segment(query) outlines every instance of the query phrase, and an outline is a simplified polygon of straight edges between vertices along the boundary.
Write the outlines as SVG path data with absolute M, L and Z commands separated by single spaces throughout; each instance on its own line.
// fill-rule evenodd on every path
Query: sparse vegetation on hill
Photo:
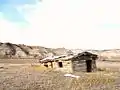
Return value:
M 58 49 L 47 48 L 39 46 L 30 46 L 22 44 L 18 44 L 6 43 L 0 43 L 0 58 L 43 58 L 49 56 L 57 55 L 61 55 L 66 54 L 67 55 L 71 53 L 73 52 L 64 48 L 56 48 Z
M 61 55 L 67 55 L 80 53 L 84 51 L 88 51 L 95 54 L 99 55 L 101 61 L 102 60 L 117 60 L 117 62 L 120 58 L 120 49 L 116 49 L 104 50 L 89 50 L 75 49 L 71 49 L 71 50 L 64 48 L 48 48 L 40 46 L 30 46 L 22 44 L 18 44 L 6 43 L 0 43 L 0 58 L 20 58 L 18 59 L 23 58 L 43 58 L 48 56 Z

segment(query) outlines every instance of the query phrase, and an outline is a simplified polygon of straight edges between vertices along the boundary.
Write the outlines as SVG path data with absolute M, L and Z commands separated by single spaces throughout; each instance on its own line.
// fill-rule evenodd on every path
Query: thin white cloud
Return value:
M 18 38 L 11 38 L 11 40 L 16 41 L 22 42 L 26 44 L 39 45 L 45 46 L 48 47 L 64 47 L 62 46 L 69 48 L 90 48 L 95 49 L 120 48 L 120 43 L 118 39 L 119 37 L 120 39 L 119 33 L 120 33 L 119 29 L 120 29 L 119 27 L 115 28 L 105 28 L 104 25 L 107 24 L 120 24 L 120 17 L 119 19 L 120 14 L 119 7 L 120 9 L 119 2 L 120 1 L 114 0 L 109 1 L 107 0 L 106 1 L 102 0 L 98 1 L 94 0 L 74 0 L 76 1 L 70 0 L 43 0 L 42 2 L 32 6 L 28 5 L 18 9 L 22 13 L 24 9 L 24 16 L 26 19 L 30 24 L 31 25 L 26 28 L 22 28 L 22 30 L 15 28 L 17 31 L 15 33 L 16 33 L 16 37 L 21 36 L 22 36 L 22 39 Z M 0 33 L 3 35 L 2 37 L 6 38 L 5 36 L 6 34 L 1 31 Z M 7 29 L 3 27 L 4 28 L 3 30 L 7 30 L 8 28 Z M 10 28 L 14 28 L 14 27 L 15 26 L 12 27 Z M 13 33 L 14 31 L 14 29 L 13 29 Z

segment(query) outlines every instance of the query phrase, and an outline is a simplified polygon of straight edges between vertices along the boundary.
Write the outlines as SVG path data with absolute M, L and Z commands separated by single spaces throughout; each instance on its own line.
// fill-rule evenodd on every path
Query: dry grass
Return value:
M 42 66 L 38 65 L 33 65 L 31 66 L 33 70 L 38 71 L 43 71 L 47 70 L 47 67 Z
M 113 86 L 114 83 L 118 74 L 114 72 L 114 73 L 109 71 L 105 71 L 94 73 L 75 73 L 75 74 L 80 76 L 80 78 L 78 79 L 73 78 L 69 77 L 64 77 L 64 73 L 57 72 L 50 70 L 41 70 L 45 68 L 43 68 L 36 66 L 31 66 L 33 67 L 28 66 L 27 69 L 24 65 L 21 70 L 20 67 L 9 67 L 9 69 L 7 69 L 1 70 L 0 79 L 1 80 L 0 85 L 1 90 L 112 90 Z M 102 89 L 103 88 L 105 89 Z
M 120 72 L 115 70 L 116 71 L 109 69 L 104 68 L 106 67 L 100 68 L 99 69 L 100 71 L 92 73 L 85 73 L 79 72 L 73 74 L 78 75 L 81 77 L 79 79 L 68 77 L 64 77 L 64 73 L 54 71 L 50 69 L 48 70 L 47 71 L 45 67 L 43 67 L 36 65 L 31 65 L 33 66 L 27 65 L 12 65 L 12 63 L 9 67 L 9 65 L 3 65 L 2 63 L 2 68 L 0 68 L 0 90 L 120 90 L 119 86 L 120 82 Z

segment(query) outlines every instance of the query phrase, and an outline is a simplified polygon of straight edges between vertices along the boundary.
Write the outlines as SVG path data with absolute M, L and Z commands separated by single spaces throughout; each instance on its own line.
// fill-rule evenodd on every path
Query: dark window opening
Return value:
M 62 68 L 63 66 L 62 62 L 58 62 L 59 67 Z
M 44 66 L 47 67 L 48 67 L 48 64 L 45 63 Z

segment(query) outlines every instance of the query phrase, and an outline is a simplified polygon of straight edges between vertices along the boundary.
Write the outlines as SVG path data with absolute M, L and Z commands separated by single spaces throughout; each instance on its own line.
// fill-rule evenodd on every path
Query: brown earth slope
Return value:
M 88 51 L 95 54 L 99 55 L 101 58 L 102 59 L 106 59 L 119 60 L 120 58 L 120 49 L 116 49 L 102 50 L 89 50 L 75 49 L 71 49 L 71 50 L 64 48 L 48 48 L 40 46 L 32 46 L 21 44 L 4 43 L 3 43 L 0 43 L 0 58 L 43 58 L 49 56 L 59 55 L 63 55 L 76 54 L 84 51 Z
M 0 43 L 0 58 L 43 58 L 48 56 L 57 55 L 63 55 L 63 54 L 67 55 L 72 53 L 73 52 L 69 50 L 64 48 L 56 48 L 58 49 L 47 48 L 39 46 L 30 46 L 22 44 L 18 44 L 6 43 Z

